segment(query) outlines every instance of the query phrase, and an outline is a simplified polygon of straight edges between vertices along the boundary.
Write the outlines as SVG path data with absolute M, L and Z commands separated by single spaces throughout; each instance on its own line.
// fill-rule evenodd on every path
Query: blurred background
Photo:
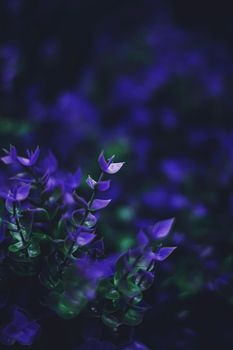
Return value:
M 34 148 L 39 144 L 43 153 L 50 149 L 58 157 L 61 167 L 72 170 L 81 165 L 84 175 L 97 172 L 96 158 L 103 148 L 108 156 L 116 153 L 116 159 L 128 163 L 114 180 L 111 195 L 114 204 L 104 213 L 99 229 L 103 234 L 110 250 L 123 251 L 134 244 L 135 234 L 141 227 L 164 218 L 176 216 L 176 223 L 168 244 L 179 246 L 175 253 L 159 267 L 156 283 L 146 296 L 152 307 L 141 326 L 136 330 L 138 339 L 153 350 L 186 349 L 205 349 L 218 350 L 233 349 L 233 114 L 233 39 L 233 25 L 230 4 L 225 0 L 215 4 L 209 0 L 204 1 L 108 0 L 0 0 L 0 146 L 7 148 L 13 143 L 23 152 L 26 147 Z

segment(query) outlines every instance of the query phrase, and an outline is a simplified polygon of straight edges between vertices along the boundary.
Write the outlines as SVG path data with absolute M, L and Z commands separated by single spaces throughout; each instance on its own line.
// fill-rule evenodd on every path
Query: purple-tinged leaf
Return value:
M 100 257 L 100 256 L 104 255 L 104 243 L 103 238 L 100 239 L 92 243 L 90 247 L 91 251 L 95 253 L 96 255 L 96 256 Z
M 75 224 L 80 224 L 85 216 L 86 212 L 86 210 L 84 209 L 78 209 L 72 212 L 72 216 L 71 216 L 74 223 Z
M 17 188 L 15 196 L 15 200 L 20 201 L 22 201 L 26 199 L 29 195 L 31 187 L 30 184 L 26 184 L 24 185 L 23 185 Z
M 154 254 L 155 258 L 155 260 L 160 261 L 162 261 L 166 259 L 176 248 L 177 247 L 161 247 L 163 248 L 159 248 Z
M 134 342 L 129 345 L 123 348 L 122 350 L 149 350 L 149 348 L 143 344 L 138 342 Z
M 78 186 L 79 188 L 79 186 L 81 182 L 81 170 L 80 168 L 73 174 L 68 174 L 67 181 L 68 188 L 73 189 L 71 190 L 75 190 Z
M 6 154 L 5 156 L 1 157 L 1 160 L 7 165 L 11 164 L 16 160 L 17 156 L 17 152 L 15 146 L 10 145 L 10 150 L 8 151 L 4 149 L 4 151 Z
M 18 160 L 20 164 L 26 167 L 30 167 L 34 165 L 37 162 L 40 152 L 39 146 L 38 145 L 36 149 L 33 153 L 33 151 L 27 151 L 28 158 L 19 156 L 17 156 L 17 160 Z
M 86 199 L 80 196 L 75 192 L 73 194 L 75 199 L 77 203 L 80 207 L 88 208 L 88 204 L 86 200 L 84 200 Z
M 39 324 L 35 321 L 30 321 L 26 315 L 21 311 L 21 310 L 17 309 L 14 312 L 13 319 L 7 326 L 0 330 L 0 340 L 3 344 L 8 345 L 12 345 L 16 342 L 17 342 L 22 345 L 31 345 L 40 328 Z
M 76 239 L 76 243 L 80 246 L 84 246 L 90 243 L 96 236 L 95 234 L 86 232 L 80 232 L 80 233 Z
M 106 161 L 104 156 L 104 152 L 102 151 L 98 159 L 99 164 L 102 171 L 105 172 L 106 172 L 107 169 L 109 165 L 107 161 Z
M 142 246 L 142 247 L 147 245 L 149 241 L 149 240 L 146 234 L 145 234 L 141 229 L 137 235 L 137 241 L 140 246 Z
M 96 187 L 98 191 L 103 192 L 109 189 L 110 187 L 111 180 L 107 180 L 105 181 L 101 181 L 96 184 Z
M 88 213 L 87 217 L 84 223 L 84 225 L 88 227 L 89 228 L 93 228 L 96 224 L 97 220 L 96 216 L 90 213 Z
M 16 341 L 20 344 L 26 346 L 31 346 L 37 334 L 40 329 L 40 328 L 39 324 L 35 321 L 27 324 L 27 326 L 22 330 L 20 330 L 15 337 Z
M 104 152 L 101 152 L 100 156 L 99 156 L 98 160 L 100 167 L 104 173 L 113 174 L 117 173 L 121 168 L 124 164 L 124 162 L 114 163 L 112 161 L 115 156 L 112 156 L 107 162 L 104 156 Z
M 70 239 L 76 241 L 77 237 L 81 234 L 80 233 L 86 232 L 84 233 L 91 233 L 91 235 L 94 231 L 93 229 L 86 226 L 80 225 L 75 231 L 71 231 L 67 228 L 69 232 L 68 234 Z
M 42 162 L 42 168 L 46 175 L 47 174 L 51 174 L 55 172 L 57 170 L 58 164 L 57 160 L 54 154 L 50 151 L 47 156 L 46 156 Z
M 49 213 L 46 209 L 42 208 L 28 208 L 24 211 L 27 211 L 33 213 L 33 214 L 38 216 L 40 218 L 40 222 L 42 219 L 42 221 L 46 220 L 46 221 L 50 219 Z
M 77 209 L 79 210 L 75 210 L 72 214 L 72 221 L 74 225 L 80 225 L 82 222 L 82 226 L 89 228 L 93 228 L 96 225 L 97 219 L 94 214 L 88 213 L 87 217 L 86 215 L 86 210 L 84 209 Z M 83 221 L 86 216 L 86 218 L 84 222 Z
M 158 222 L 153 226 L 151 234 L 152 234 L 153 239 L 162 239 L 166 237 L 169 233 L 174 222 L 174 218 L 170 219 L 169 219 Z
M 88 185 L 91 189 L 95 190 L 95 189 L 101 192 L 108 190 L 110 187 L 110 180 L 103 181 L 97 182 L 89 175 L 88 176 L 88 177 L 86 181 Z
M 110 174 L 114 174 L 118 172 L 122 167 L 125 163 L 126 162 L 121 162 L 117 163 L 111 163 L 106 170 L 106 173 Z
M 88 177 L 86 181 L 86 182 L 90 188 L 94 190 L 97 183 L 89 174 Z
M 95 199 L 91 205 L 90 210 L 94 211 L 102 209 L 108 206 L 108 205 L 111 201 L 111 199 Z
M 8 178 L 13 181 L 17 181 L 30 184 L 34 181 L 32 180 L 34 179 L 28 178 L 23 177 L 27 175 L 25 173 L 22 173 L 18 174 L 15 176 Z

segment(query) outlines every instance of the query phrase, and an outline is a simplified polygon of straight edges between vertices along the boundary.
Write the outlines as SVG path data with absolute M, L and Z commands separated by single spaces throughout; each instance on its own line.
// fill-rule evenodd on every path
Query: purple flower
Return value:
M 27 150 L 27 158 L 25 157 L 17 156 L 17 160 L 18 160 L 20 164 L 26 167 L 32 167 L 37 162 L 40 152 L 39 146 L 38 145 L 34 152 L 32 151 Z

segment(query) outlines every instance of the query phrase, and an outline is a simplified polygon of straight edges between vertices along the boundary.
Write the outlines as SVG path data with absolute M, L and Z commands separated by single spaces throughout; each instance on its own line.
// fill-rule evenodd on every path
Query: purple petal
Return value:
M 88 177 L 86 181 L 86 182 L 90 188 L 94 190 L 97 183 L 89 174 Z
M 102 181 L 98 182 L 96 186 L 97 190 L 99 190 L 101 192 L 108 190 L 110 187 L 110 186 L 111 181 L 109 180 L 105 180 L 107 181 Z
M 80 232 L 80 233 L 77 238 L 76 241 L 78 245 L 83 246 L 84 246 L 90 243 L 96 236 L 95 234 L 86 232 Z
M 31 187 L 30 184 L 26 184 L 21 186 L 17 189 L 16 193 L 15 198 L 17 201 L 21 201 L 25 200 L 28 196 L 30 192 Z
M 125 163 L 126 162 L 121 162 L 117 163 L 112 163 L 107 167 L 108 168 L 104 171 L 109 174 L 114 174 L 118 172 Z
M 161 239 L 166 237 L 169 233 L 174 222 L 174 218 L 170 219 L 169 219 L 161 221 L 155 224 L 152 229 L 152 237 L 155 239 Z
M 164 248 L 160 248 L 154 253 L 155 257 L 155 260 L 160 261 L 162 261 L 166 259 L 176 248 L 177 247 L 162 247 Z
M 90 210 L 96 211 L 94 210 L 99 210 L 106 207 L 111 201 L 111 199 L 95 199 L 92 204 L 90 208 Z

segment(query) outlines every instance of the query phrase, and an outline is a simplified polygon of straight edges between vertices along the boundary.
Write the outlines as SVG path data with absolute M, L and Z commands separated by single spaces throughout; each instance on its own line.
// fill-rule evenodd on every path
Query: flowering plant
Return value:
M 5 154 L 1 159 L 6 165 L 10 165 L 15 173 L 10 178 L 12 185 L 3 186 L 1 193 L 2 202 L 1 211 L 0 255 L 1 279 L 0 306 L 3 315 L 11 304 L 10 294 L 5 292 L 11 280 L 23 280 L 23 290 L 30 289 L 32 285 L 41 291 L 39 300 L 32 299 L 34 304 L 40 304 L 64 319 L 72 319 L 83 313 L 100 318 L 106 326 L 115 329 L 122 325 L 137 326 L 142 320 L 143 314 L 149 307 L 143 300 L 143 292 L 153 284 L 155 264 L 166 259 L 176 247 L 162 247 L 162 241 L 170 231 L 174 220 L 170 219 L 159 222 L 138 233 L 136 246 L 121 254 L 111 254 L 106 257 L 103 240 L 97 229 L 99 212 L 110 204 L 111 200 L 103 197 L 103 193 L 110 188 L 111 183 L 108 177 L 118 172 L 124 164 L 123 162 L 114 162 L 114 155 L 106 160 L 103 151 L 98 158 L 100 174 L 96 181 L 90 174 L 83 185 L 80 168 L 74 173 L 65 173 L 59 170 L 55 156 L 51 152 L 39 162 L 40 150 L 38 146 L 35 151 L 27 151 L 27 157 L 19 156 L 16 148 L 12 145 L 9 151 L 5 150 Z M 11 345 L 17 342 L 22 345 L 31 345 L 40 328 L 37 318 L 29 317 L 24 309 L 30 304 L 28 300 L 21 304 L 13 307 L 12 317 L 8 324 L 3 325 L 0 330 L 0 341 L 5 345 Z M 88 198 L 85 186 L 91 192 Z M 16 283 L 18 289 L 22 286 Z

